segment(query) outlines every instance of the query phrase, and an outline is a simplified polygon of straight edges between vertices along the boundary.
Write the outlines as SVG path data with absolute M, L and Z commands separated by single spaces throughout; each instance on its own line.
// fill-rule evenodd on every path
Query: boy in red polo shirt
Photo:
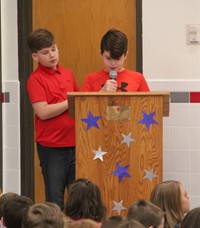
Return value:
M 82 87 L 82 91 L 91 91 L 95 92 L 99 91 L 124 92 L 132 92 L 139 91 L 148 92 L 149 88 L 146 81 L 144 76 L 141 73 L 132 71 L 124 68 L 123 66 L 128 54 L 127 47 L 128 49 L 128 40 L 126 35 L 122 32 L 118 30 L 114 29 L 110 29 L 103 35 L 100 46 L 100 53 L 102 57 L 103 65 L 103 69 L 97 72 L 89 74 L 85 77 L 84 82 Z M 112 72 L 114 75 L 115 80 L 112 79 Z
M 37 148 L 45 186 L 46 201 L 55 203 L 59 205 L 62 210 L 64 207 L 64 201 L 63 203 L 65 187 L 69 185 L 75 178 L 75 123 L 74 119 L 69 117 L 68 110 L 67 92 L 76 91 L 80 91 L 77 85 L 72 72 L 68 68 L 63 68 L 58 64 L 59 58 L 58 49 L 54 39 L 54 35 L 49 31 L 45 29 L 36 29 L 28 36 L 28 45 L 32 53 L 32 57 L 34 61 L 38 62 L 38 67 L 30 76 L 27 82 L 27 89 L 33 109 L 35 113 L 35 125 Z

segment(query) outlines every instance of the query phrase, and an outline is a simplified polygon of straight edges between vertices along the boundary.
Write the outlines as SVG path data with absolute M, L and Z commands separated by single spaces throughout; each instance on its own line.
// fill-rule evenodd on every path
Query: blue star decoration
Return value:
M 103 160 L 103 154 L 104 156 L 107 152 L 102 151 L 100 146 L 98 149 L 99 150 L 93 150 L 94 155 L 95 153 L 95 158 L 94 156 L 93 160 L 100 159 L 102 162 Z
M 82 121 L 87 123 L 87 131 L 92 127 L 100 128 L 99 127 L 97 123 L 97 121 L 102 117 L 100 116 L 93 116 L 93 115 L 90 110 L 89 113 L 88 118 L 83 118 L 81 119 Z
M 125 210 L 128 208 L 126 208 L 121 204 L 123 204 L 123 200 L 122 200 L 118 203 L 114 201 L 113 202 L 115 206 L 114 207 L 112 210 L 115 211 L 117 211 L 119 215 L 121 214 L 121 210 Z
M 122 134 L 124 133 L 121 134 L 123 138 L 123 141 L 122 139 L 121 144 L 126 143 L 129 148 L 131 142 L 136 141 L 132 138 L 131 137 L 131 131 L 128 135 Z
M 117 169 L 116 171 L 112 172 L 112 175 L 114 175 L 118 176 L 119 182 L 121 182 L 124 176 L 125 177 L 131 177 L 129 173 L 127 172 L 127 168 L 128 169 L 130 165 L 125 166 L 123 167 L 119 165 L 121 164 L 116 163 Z
M 151 183 L 153 178 L 158 177 L 158 175 L 154 173 L 154 167 L 149 171 L 145 169 L 144 170 L 146 174 L 143 178 L 144 179 L 149 179 L 149 180 Z
M 155 112 L 153 112 L 149 114 L 148 114 L 144 111 L 142 111 L 143 115 L 143 119 L 140 120 L 139 123 L 144 124 L 146 125 L 146 129 L 149 130 L 151 124 L 158 124 L 158 122 L 153 119 L 155 114 Z

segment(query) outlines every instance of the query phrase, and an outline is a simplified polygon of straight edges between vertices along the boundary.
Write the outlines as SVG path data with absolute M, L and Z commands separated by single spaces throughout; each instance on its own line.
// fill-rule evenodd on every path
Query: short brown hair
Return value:
M 181 221 L 181 226 L 179 227 L 184 228 L 199 228 L 200 226 L 200 207 L 196 207 L 198 208 L 195 208 L 189 211 L 185 217 L 184 218 L 182 222 Z
M 3 210 L 3 219 L 5 224 L 7 228 L 21 228 L 22 220 L 24 216 L 29 209 L 30 206 L 33 205 L 33 201 L 28 197 L 26 196 L 14 195 L 10 197 L 5 204 Z
M 145 228 L 145 226 L 136 220 L 125 220 L 121 222 L 117 227 L 118 228 Z
M 132 220 L 133 219 L 138 221 L 146 227 L 150 227 L 151 226 L 156 227 L 160 225 L 162 221 L 162 218 L 164 218 L 164 212 L 157 206 L 150 202 L 151 201 L 141 199 L 135 202 L 130 206 L 128 210 L 127 217 L 128 220 Z
M 46 29 L 37 29 L 33 31 L 32 31 L 28 37 L 28 45 L 32 53 L 36 53 L 40 50 L 44 48 L 50 47 L 55 43 L 54 36 L 51 32 Z
M 127 53 L 128 44 L 128 40 L 126 35 L 123 32 L 116 29 L 110 29 L 103 35 L 100 46 L 101 54 L 103 54 L 105 50 L 106 51 L 110 52 L 110 56 L 114 59 L 119 59 L 122 55 Z
M 24 217 L 22 224 L 22 227 L 25 228 L 41 228 L 39 227 L 48 228 L 63 228 L 64 224 L 64 222 L 61 211 L 58 205 L 57 205 L 53 203 L 39 203 L 30 207 L 30 208 L 27 213 Z

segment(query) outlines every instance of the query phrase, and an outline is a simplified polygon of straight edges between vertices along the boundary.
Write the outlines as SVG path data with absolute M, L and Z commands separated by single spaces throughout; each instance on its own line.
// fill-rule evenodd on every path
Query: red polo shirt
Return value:
M 27 91 L 28 91 L 31 103 L 46 101 L 49 104 L 53 104 L 61 102 L 67 99 L 67 92 L 80 91 L 76 83 L 73 75 L 71 71 L 66 68 L 61 68 L 58 64 L 58 69 L 56 70 L 45 67 L 39 64 L 37 69 L 31 74 L 27 82 Z M 68 111 L 66 111 L 59 116 L 46 120 L 42 120 L 35 114 L 35 120 L 36 142 L 38 142 L 43 146 L 52 147 L 66 147 L 75 146 L 75 122 L 74 118 L 69 117 Z

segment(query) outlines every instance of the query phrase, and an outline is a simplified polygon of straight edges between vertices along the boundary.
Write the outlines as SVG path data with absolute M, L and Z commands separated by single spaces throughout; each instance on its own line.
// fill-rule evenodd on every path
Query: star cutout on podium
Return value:
M 158 177 L 158 175 L 154 173 L 154 168 L 153 168 L 149 171 L 145 169 L 144 170 L 146 174 L 143 178 L 144 179 L 149 179 L 150 182 L 152 182 L 152 179 L 156 177 Z
M 144 124 L 146 125 L 146 129 L 149 130 L 151 124 L 158 124 L 158 122 L 153 119 L 155 114 L 155 112 L 153 112 L 149 114 L 148 114 L 144 111 L 142 111 L 143 115 L 143 119 L 140 120 L 139 123 Z
M 124 143 L 126 143 L 129 148 L 131 142 L 136 141 L 132 138 L 131 137 L 131 131 L 128 135 L 122 134 L 124 133 L 121 134 L 123 138 L 123 141 L 122 139 L 121 144 Z
M 121 164 L 116 163 L 117 169 L 116 171 L 112 172 L 112 175 L 114 175 L 118 176 L 119 182 L 121 182 L 124 176 L 125 177 L 131 177 L 129 173 L 127 172 L 127 168 L 128 169 L 130 165 L 125 166 L 123 167 L 119 165 Z
M 102 151 L 100 146 L 98 149 L 99 150 L 93 150 L 94 155 L 95 153 L 95 158 L 94 156 L 93 160 L 97 159 L 101 159 L 99 160 L 103 161 L 103 154 L 104 156 L 107 152 Z
M 121 214 L 121 210 L 125 210 L 128 208 L 126 208 L 121 204 L 123 204 L 123 200 L 122 200 L 118 203 L 114 201 L 113 202 L 115 206 L 114 207 L 112 210 L 115 211 L 117 211 L 119 215 Z
M 97 123 L 97 121 L 102 117 L 100 116 L 93 116 L 93 115 L 90 110 L 89 113 L 88 118 L 83 118 L 81 119 L 82 121 L 87 123 L 87 131 L 92 127 L 100 128 L 99 127 Z

